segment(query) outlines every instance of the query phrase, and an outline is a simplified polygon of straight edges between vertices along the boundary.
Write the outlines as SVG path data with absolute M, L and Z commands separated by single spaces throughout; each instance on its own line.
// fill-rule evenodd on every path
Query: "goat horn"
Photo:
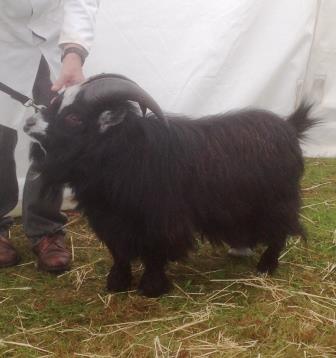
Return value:
M 90 103 L 113 101 L 124 101 L 128 100 L 138 102 L 144 115 L 148 107 L 156 116 L 167 124 L 168 122 L 159 106 L 150 95 L 135 82 L 122 75 L 110 74 L 103 74 L 90 78 L 82 84 L 83 90 L 83 96 L 84 100 Z
M 129 81 L 135 84 L 137 84 L 136 82 L 125 76 L 120 74 L 110 73 L 100 73 L 102 74 L 95 75 L 90 77 L 83 82 L 83 84 L 87 84 L 99 79 L 106 78 L 112 78 L 123 79 L 127 81 Z

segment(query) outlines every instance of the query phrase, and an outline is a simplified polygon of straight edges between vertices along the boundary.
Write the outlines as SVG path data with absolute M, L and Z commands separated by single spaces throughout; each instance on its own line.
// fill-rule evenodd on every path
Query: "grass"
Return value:
M 308 247 L 297 238 L 290 239 L 282 255 L 280 267 L 273 277 L 255 276 L 255 266 L 259 256 L 243 259 L 228 258 L 226 248 L 214 249 L 205 244 L 185 262 L 170 265 L 168 272 L 174 283 L 174 288 L 169 294 L 158 299 L 149 299 L 139 296 L 135 289 L 143 267 L 138 263 L 133 266 L 135 278 L 134 291 L 118 294 L 109 294 L 105 289 L 105 281 L 111 262 L 108 252 L 96 239 L 82 218 L 75 215 L 71 216 L 68 231 L 69 244 L 72 248 L 74 259 L 72 270 L 62 275 L 56 276 L 39 272 L 35 268 L 34 258 L 25 239 L 19 221 L 12 229 L 13 240 L 22 255 L 21 266 L 0 270 L 0 357 L 173 357 L 336 357 L 336 159 L 308 159 L 302 185 L 304 198 L 302 220 L 309 234 Z

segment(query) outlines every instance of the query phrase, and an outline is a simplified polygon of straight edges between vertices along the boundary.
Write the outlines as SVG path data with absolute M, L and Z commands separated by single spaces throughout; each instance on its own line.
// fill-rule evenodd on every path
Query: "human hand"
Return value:
M 60 90 L 64 87 L 67 87 L 83 82 L 85 78 L 83 74 L 81 57 L 75 53 L 68 53 L 64 58 L 62 64 L 61 72 L 58 78 L 54 83 L 51 89 L 52 91 L 56 92 Z

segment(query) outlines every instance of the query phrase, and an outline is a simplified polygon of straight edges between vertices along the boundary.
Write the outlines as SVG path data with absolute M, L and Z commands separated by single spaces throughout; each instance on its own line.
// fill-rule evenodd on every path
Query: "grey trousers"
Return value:
M 31 241 L 32 245 L 36 244 L 42 236 L 51 234 L 61 231 L 66 221 L 66 217 L 60 211 L 63 193 L 63 188 L 60 188 L 52 199 L 46 196 L 41 195 L 42 180 L 33 175 L 34 169 L 34 163 L 32 163 L 28 171 L 23 192 L 22 217 L 24 230 L 26 235 Z M 0 125 L 0 233 L 6 231 L 12 223 L 12 219 L 7 215 L 16 205 L 18 201 L 18 186 L 16 174 L 16 169 L 14 153 L 17 142 L 17 131 Z M 50 89 L 51 87 L 50 73 L 48 65 L 42 56 L 33 89 L 33 97 L 36 103 L 48 105 L 53 95 Z

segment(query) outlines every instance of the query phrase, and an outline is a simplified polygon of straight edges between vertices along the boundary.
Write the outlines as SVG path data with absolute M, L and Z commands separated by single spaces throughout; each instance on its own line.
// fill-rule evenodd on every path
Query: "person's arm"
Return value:
M 99 0 L 64 0 L 64 20 L 62 29 L 59 40 L 59 45 L 62 49 L 64 55 L 62 57 L 62 66 L 60 74 L 58 78 L 52 86 L 52 91 L 57 91 L 64 87 L 67 87 L 82 82 L 84 77 L 82 69 L 83 61 L 89 52 L 93 42 L 95 26 L 95 19 L 99 4 Z M 76 47 L 78 51 L 70 49 Z

